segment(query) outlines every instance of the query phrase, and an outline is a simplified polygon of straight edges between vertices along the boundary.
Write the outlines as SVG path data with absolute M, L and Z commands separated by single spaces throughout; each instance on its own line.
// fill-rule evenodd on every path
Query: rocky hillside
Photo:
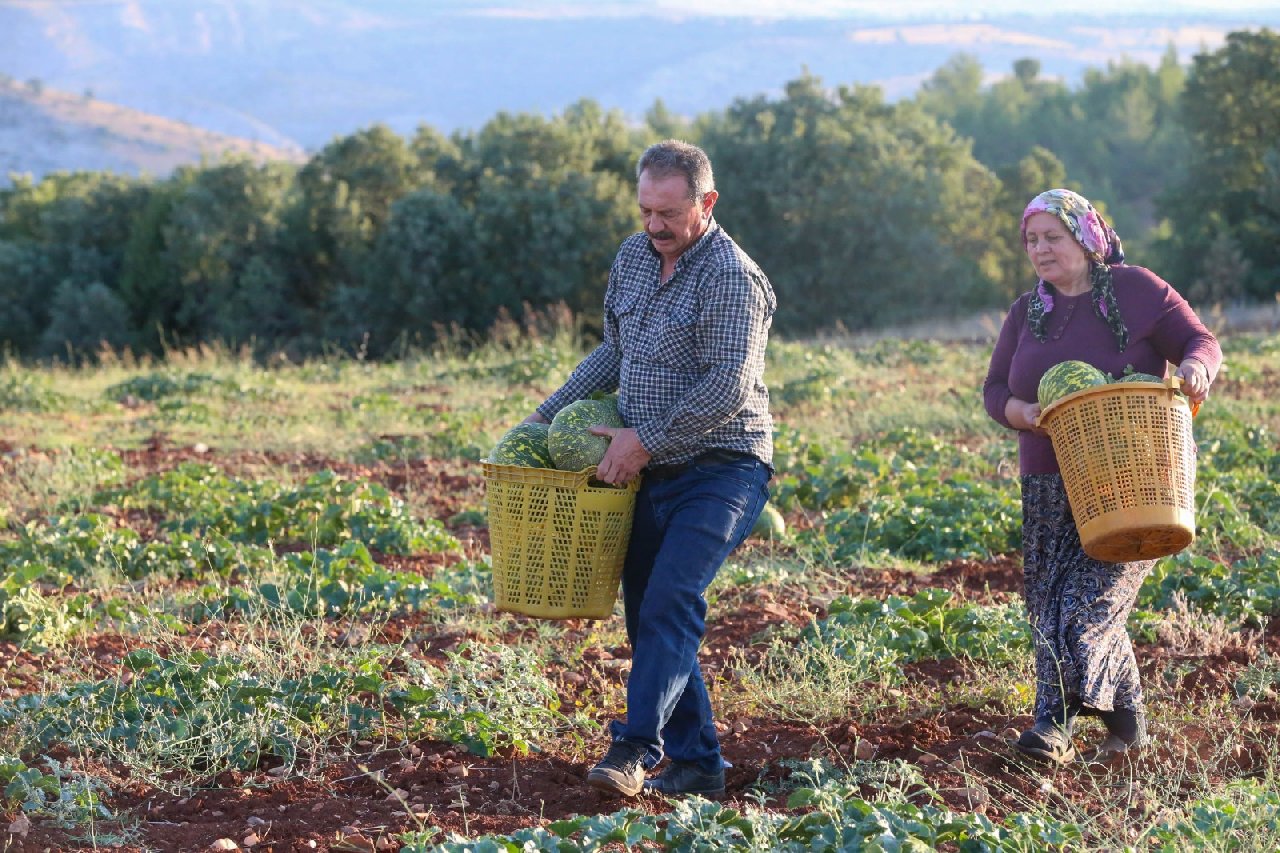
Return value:
M 180 165 L 218 159 L 224 155 L 246 155 L 257 161 L 278 160 L 302 161 L 306 156 L 300 148 L 269 145 L 253 140 L 221 134 L 96 99 L 89 94 L 77 95 L 50 89 L 37 84 L 0 80 L 0 185 L 7 184 L 12 174 L 29 174 L 36 178 L 54 171 L 103 170 L 135 175 L 164 176 Z

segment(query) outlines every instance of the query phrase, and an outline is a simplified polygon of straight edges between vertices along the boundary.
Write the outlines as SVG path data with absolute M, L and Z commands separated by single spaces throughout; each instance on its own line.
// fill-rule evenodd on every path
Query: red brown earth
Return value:
M 246 849 L 269 851 L 398 850 L 395 834 L 426 826 L 471 836 L 506 832 L 575 815 L 609 813 L 630 805 L 658 815 L 670 807 L 653 795 L 625 801 L 606 797 L 582 784 L 584 774 L 606 746 L 599 734 L 580 755 L 557 751 L 478 757 L 448 743 L 425 739 L 392 749 L 365 742 L 350 745 L 350 757 L 301 778 L 278 780 L 266 765 L 252 774 L 226 773 L 189 796 L 171 796 L 129 778 L 125 769 L 82 763 L 73 756 L 56 756 L 112 782 L 112 812 L 136 823 L 145 845 L 112 847 L 124 851 L 198 851 L 226 838 Z M 727 801 L 739 807 L 756 804 L 790 774 L 781 759 L 902 759 L 913 764 L 953 810 L 978 810 L 995 819 L 1044 801 L 1046 778 L 1056 795 L 1098 816 L 1107 806 L 1093 801 L 1108 775 L 1140 781 L 1147 765 L 1197 767 L 1221 741 L 1214 724 L 1228 725 L 1247 745 L 1275 741 L 1280 713 L 1276 702 L 1260 702 L 1248 709 L 1229 705 L 1233 718 L 1165 734 L 1164 743 L 1133 765 L 1100 768 L 1077 765 L 1054 772 L 1020 763 L 1002 736 L 1031 720 L 959 702 L 913 709 L 907 687 L 901 708 L 816 726 L 721 712 L 722 744 L 729 769 Z M 965 600 L 988 603 L 1015 600 L 1021 588 L 1021 567 L 1016 555 L 984 561 L 958 560 L 927 574 L 862 566 L 839 575 L 840 586 L 813 600 L 794 601 L 766 586 L 723 595 L 712 608 L 702 660 L 710 682 L 727 671 L 734 652 L 749 650 L 769 627 L 806 624 L 835 595 L 908 595 L 929 586 L 948 588 Z M 309 455 L 196 453 L 155 444 L 124 456 L 136 471 L 166 470 L 184 461 L 212 461 L 233 474 L 265 466 L 334 471 L 378 481 L 397 493 L 412 492 L 418 508 L 443 521 L 483 505 L 483 482 L 476 465 L 434 461 L 353 465 Z M 1138 649 L 1146 683 L 1174 678 L 1160 693 L 1165 702 L 1223 701 L 1249 657 L 1240 649 L 1204 658 L 1182 658 L 1166 647 L 1147 645 Z M 22 835 L 21 816 L 15 811 L 4 816 L 8 847 L 16 851 L 97 849 L 83 827 L 71 832 L 35 819 Z M 464 637 L 417 616 L 396 618 L 384 627 L 386 640 L 413 640 L 420 655 L 437 662 Z M 628 649 L 588 647 L 585 672 L 549 671 L 568 704 L 587 679 L 621 679 Z M 8 696 L 32 691 L 59 663 L 0 641 L 0 656 L 9 661 Z M 959 660 L 926 661 L 908 667 L 906 682 L 943 692 L 975 677 L 969 665 Z M 115 673 L 133 638 L 99 634 L 85 639 L 89 655 L 105 677 Z M 1242 774 L 1268 761 L 1259 748 L 1249 746 L 1213 767 Z M 457 557 L 382 558 L 397 569 L 429 575 Z M 472 557 L 488 548 L 485 528 L 463 525 L 450 528 Z M 561 623 L 570 643 L 587 637 L 594 623 L 571 619 Z M 533 624 L 516 617 L 503 641 L 516 642 Z M 1280 654 L 1280 633 L 1273 629 L 1260 642 L 1273 654 Z M 769 794 L 764 803 L 782 810 L 785 794 Z M 745 550 L 777 547 L 749 540 Z M 204 626 L 205 639 L 218 626 Z

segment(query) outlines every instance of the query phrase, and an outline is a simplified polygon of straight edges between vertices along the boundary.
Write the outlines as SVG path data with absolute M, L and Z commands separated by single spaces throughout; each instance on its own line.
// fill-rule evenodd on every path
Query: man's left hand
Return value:
M 615 485 L 621 485 L 629 482 L 636 477 L 649 461 L 651 457 L 640 442 L 634 429 L 603 426 L 591 426 L 587 429 L 592 434 L 611 438 L 610 445 L 603 459 L 597 467 L 596 477 L 603 482 Z

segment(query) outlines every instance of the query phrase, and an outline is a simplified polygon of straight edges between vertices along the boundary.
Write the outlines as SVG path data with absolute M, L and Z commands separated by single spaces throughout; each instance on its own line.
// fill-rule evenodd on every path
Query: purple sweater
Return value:
M 1065 360 L 1080 359 L 1118 378 L 1129 364 L 1134 371 L 1166 376 L 1167 362 L 1176 365 L 1189 356 L 1205 364 L 1211 382 L 1221 366 L 1221 350 L 1215 337 L 1208 331 L 1185 300 L 1169 284 L 1144 267 L 1118 265 L 1112 268 L 1116 301 L 1129 333 L 1128 347 L 1121 353 L 1111 329 L 1093 310 L 1090 291 L 1075 297 L 1054 296 L 1054 310 L 1046 316 L 1047 339 L 1042 343 L 1035 338 L 1026 319 L 1030 292 L 1022 294 L 1011 306 L 994 349 L 983 389 L 986 411 L 1000 424 L 1012 428 L 1005 416 L 1005 406 L 1011 397 L 1035 402 L 1040 378 L 1050 367 Z M 1019 432 L 1019 461 L 1022 475 L 1060 472 L 1050 439 L 1025 429 Z

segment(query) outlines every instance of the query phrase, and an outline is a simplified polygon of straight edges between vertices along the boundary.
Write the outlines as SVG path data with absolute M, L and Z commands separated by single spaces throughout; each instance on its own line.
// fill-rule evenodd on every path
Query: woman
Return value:
M 1071 737 L 1073 720 L 1080 715 L 1100 716 L 1109 732 L 1092 757 L 1103 761 L 1145 742 L 1145 718 L 1138 669 L 1125 624 L 1141 584 L 1154 562 L 1105 563 L 1084 554 L 1050 439 L 1036 424 L 1040 411 L 1036 393 L 1041 376 L 1056 363 L 1076 358 L 1117 377 L 1131 370 L 1163 376 L 1171 362 L 1191 403 L 1203 402 L 1222 361 L 1219 344 L 1173 287 L 1145 268 L 1125 265 L 1120 239 L 1086 199 L 1071 190 L 1053 189 L 1036 196 L 1023 212 L 1021 230 L 1025 250 L 1039 280 L 1035 288 L 1019 297 L 1009 310 L 992 355 L 984 387 L 985 406 L 993 420 L 1018 431 L 1023 514 L 1024 593 L 1035 644 L 1036 695 L 1034 724 L 1014 745 L 1025 754 L 1056 762 L 1069 762 L 1075 755 Z

